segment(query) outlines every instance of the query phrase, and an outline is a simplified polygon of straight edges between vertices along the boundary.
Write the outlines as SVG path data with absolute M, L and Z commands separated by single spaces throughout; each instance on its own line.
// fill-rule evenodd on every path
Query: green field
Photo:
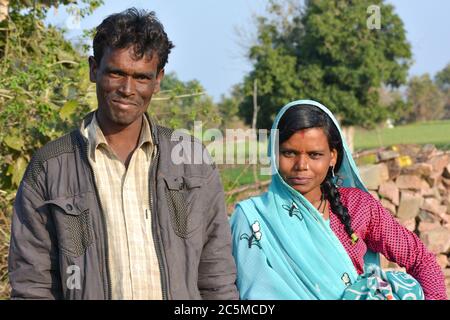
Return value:
M 357 129 L 355 132 L 355 150 L 359 151 L 360 150 L 381 147 L 385 147 L 397 144 L 432 144 L 441 149 L 450 150 L 450 120 L 446 120 L 444 121 L 435 121 L 411 124 L 392 128 L 387 128 L 372 130 Z

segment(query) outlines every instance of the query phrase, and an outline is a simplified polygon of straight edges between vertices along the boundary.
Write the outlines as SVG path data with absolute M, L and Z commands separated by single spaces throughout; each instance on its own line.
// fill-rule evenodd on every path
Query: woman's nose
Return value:
M 300 154 L 297 159 L 296 163 L 295 164 L 295 169 L 299 171 L 304 171 L 309 169 L 308 163 L 306 155 Z

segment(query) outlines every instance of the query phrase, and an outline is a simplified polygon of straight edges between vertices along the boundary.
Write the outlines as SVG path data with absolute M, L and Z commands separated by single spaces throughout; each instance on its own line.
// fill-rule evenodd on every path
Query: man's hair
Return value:
M 139 10 L 135 8 L 130 8 L 122 12 L 108 16 L 96 29 L 96 33 L 94 37 L 93 44 L 94 58 L 99 64 L 106 49 L 124 49 L 132 47 L 136 59 L 141 59 L 145 54 L 153 57 L 156 52 L 158 59 L 158 72 L 163 68 L 167 62 L 169 53 L 174 46 L 168 38 L 163 26 L 153 11 Z

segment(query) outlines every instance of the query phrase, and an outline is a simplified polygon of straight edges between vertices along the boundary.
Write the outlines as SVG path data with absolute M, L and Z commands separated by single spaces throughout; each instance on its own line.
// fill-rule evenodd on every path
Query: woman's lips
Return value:
M 313 178 L 303 177 L 291 177 L 287 180 L 291 183 L 289 184 L 298 185 L 304 185 L 309 183 L 312 179 Z

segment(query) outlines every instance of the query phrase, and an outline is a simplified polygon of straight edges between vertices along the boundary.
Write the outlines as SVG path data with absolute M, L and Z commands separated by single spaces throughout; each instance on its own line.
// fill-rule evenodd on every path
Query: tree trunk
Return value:
M 5 20 L 8 16 L 8 14 L 9 0 L 0 0 L 0 21 L 1 21 Z
M 343 127 L 342 130 L 344 137 L 344 138 L 346 141 L 350 152 L 353 153 L 354 151 L 354 128 L 353 126 L 349 126 L 347 127 Z

